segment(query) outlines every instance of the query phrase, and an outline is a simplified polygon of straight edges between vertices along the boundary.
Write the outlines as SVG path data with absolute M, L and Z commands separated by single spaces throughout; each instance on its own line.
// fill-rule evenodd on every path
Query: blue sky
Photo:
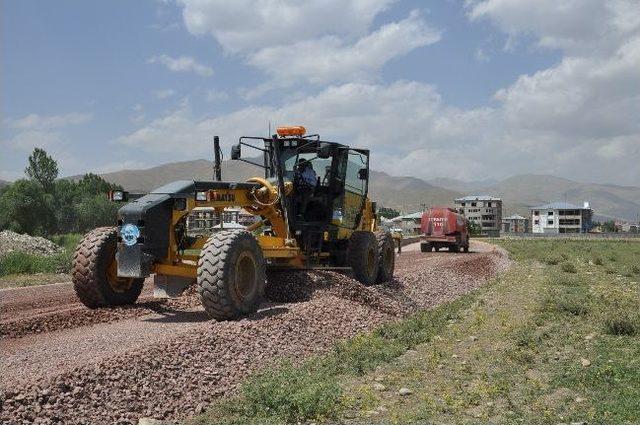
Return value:
M 220 133 L 226 148 L 240 135 L 265 134 L 268 124 L 302 124 L 328 138 L 373 149 L 373 166 L 395 175 L 413 174 L 419 177 L 501 178 L 520 173 L 548 173 L 576 179 L 639 184 L 640 124 L 628 108 L 640 109 L 639 53 L 639 19 L 630 14 L 634 1 L 567 1 L 562 11 L 550 0 L 391 1 L 239 1 L 230 3 L 219 0 L 137 1 L 56 1 L 8 0 L 2 2 L 2 128 L 0 136 L 0 179 L 20 178 L 29 152 L 36 146 L 44 147 L 60 161 L 62 175 L 147 167 L 165 162 L 209 157 L 211 135 Z

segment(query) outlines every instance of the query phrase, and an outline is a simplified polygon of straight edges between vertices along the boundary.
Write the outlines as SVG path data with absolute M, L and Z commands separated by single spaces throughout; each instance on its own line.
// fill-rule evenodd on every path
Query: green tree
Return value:
M 33 152 L 28 158 L 29 164 L 25 169 L 25 172 L 28 177 L 39 182 L 47 193 L 52 193 L 54 182 L 58 176 L 58 167 L 57 162 L 42 149 L 40 148 L 35 148 Z
M 12 184 L 1 193 L 0 200 L 0 227 L 10 229 L 20 233 L 26 233 L 34 235 L 47 235 L 55 231 L 56 225 L 53 202 L 53 197 L 45 192 L 44 188 L 38 181 L 32 180 L 21 179 Z
M 380 216 L 390 219 L 400 216 L 400 212 L 394 209 L 385 207 L 380 207 L 378 213 L 379 211 Z
M 80 196 L 77 184 L 70 180 L 66 179 L 60 179 L 55 181 L 54 186 L 54 195 L 53 199 L 55 211 L 56 225 L 56 233 L 66 233 L 79 231 L 78 224 L 77 203 L 80 202 Z
M 115 225 L 117 218 L 117 212 L 120 206 L 118 203 L 109 201 L 105 195 L 101 194 L 88 197 L 84 197 L 77 206 L 77 217 L 78 227 L 80 231 L 85 231 L 97 227 Z
M 469 220 L 467 226 L 470 235 L 472 236 L 476 236 L 481 235 L 482 230 L 481 225 L 473 221 Z
M 618 230 L 613 220 L 609 220 L 602 224 L 602 230 L 605 232 L 610 233 L 617 232 Z
M 106 196 L 107 192 L 111 190 L 123 190 L 120 186 L 108 182 L 100 176 L 92 173 L 86 173 L 83 177 L 78 183 L 79 192 L 84 195 L 102 195 Z

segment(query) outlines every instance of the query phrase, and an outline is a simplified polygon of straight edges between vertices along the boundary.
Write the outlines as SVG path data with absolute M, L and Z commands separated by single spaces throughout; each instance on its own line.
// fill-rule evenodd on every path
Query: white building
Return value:
M 405 215 L 396 217 L 390 220 L 395 223 L 395 227 L 402 229 L 406 236 L 407 235 L 420 234 L 421 224 L 421 219 L 423 212 L 416 212 L 409 214 Z
M 502 222 L 502 199 L 485 195 L 473 195 L 455 199 L 455 204 L 461 209 L 463 214 L 468 220 L 473 222 L 480 226 L 482 235 L 493 236 L 499 236 Z
M 555 202 L 538 206 L 531 208 L 532 233 L 586 233 L 591 227 L 593 211 L 587 202 L 581 207 L 565 202 Z

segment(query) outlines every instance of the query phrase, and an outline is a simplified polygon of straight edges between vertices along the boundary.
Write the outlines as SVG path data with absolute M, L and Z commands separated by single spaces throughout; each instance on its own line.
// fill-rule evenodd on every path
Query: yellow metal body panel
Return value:
M 175 239 L 175 228 L 195 207 L 205 207 L 214 208 L 219 214 L 229 207 L 240 207 L 252 214 L 265 217 L 260 223 L 269 220 L 274 236 L 260 234 L 257 239 L 263 251 L 264 258 L 275 266 L 298 268 L 304 267 L 306 257 L 297 246 L 294 239 L 288 239 L 288 234 L 282 213 L 279 208 L 279 196 L 277 188 L 263 178 L 253 178 L 248 181 L 258 183 L 260 187 L 252 190 L 242 189 L 233 189 L 211 190 L 207 192 L 207 200 L 199 201 L 188 198 L 185 210 L 173 210 L 172 215 L 168 255 L 164 261 L 153 266 L 154 273 L 192 278 L 197 278 L 197 255 L 180 253 L 178 249 L 178 243 Z M 346 191 L 344 206 L 345 224 L 350 227 L 355 224 L 355 229 L 342 227 L 338 228 L 338 239 L 348 239 L 354 230 L 373 231 L 377 230 L 377 226 L 370 199 L 365 199 L 362 213 L 359 209 L 363 207 L 362 196 Z M 206 242 L 206 238 L 198 238 L 187 250 L 201 250 Z M 288 196 L 294 187 L 288 181 L 284 190 Z M 329 253 L 320 253 L 320 257 L 326 258 Z M 360 218 L 359 223 L 353 223 L 359 214 Z

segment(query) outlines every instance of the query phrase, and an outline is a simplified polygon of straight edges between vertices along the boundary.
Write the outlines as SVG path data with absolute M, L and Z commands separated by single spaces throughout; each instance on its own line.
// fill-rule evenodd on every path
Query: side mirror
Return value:
M 331 146 L 327 144 L 324 144 L 319 147 L 317 154 L 318 158 L 322 159 L 326 159 L 330 158 L 331 154 Z
M 233 145 L 231 149 L 231 159 L 234 160 L 239 160 L 241 157 L 241 145 L 239 144 L 235 144 L 237 145 Z
M 367 180 L 369 175 L 368 170 L 369 169 L 363 168 L 358 171 L 358 178 L 361 180 Z

